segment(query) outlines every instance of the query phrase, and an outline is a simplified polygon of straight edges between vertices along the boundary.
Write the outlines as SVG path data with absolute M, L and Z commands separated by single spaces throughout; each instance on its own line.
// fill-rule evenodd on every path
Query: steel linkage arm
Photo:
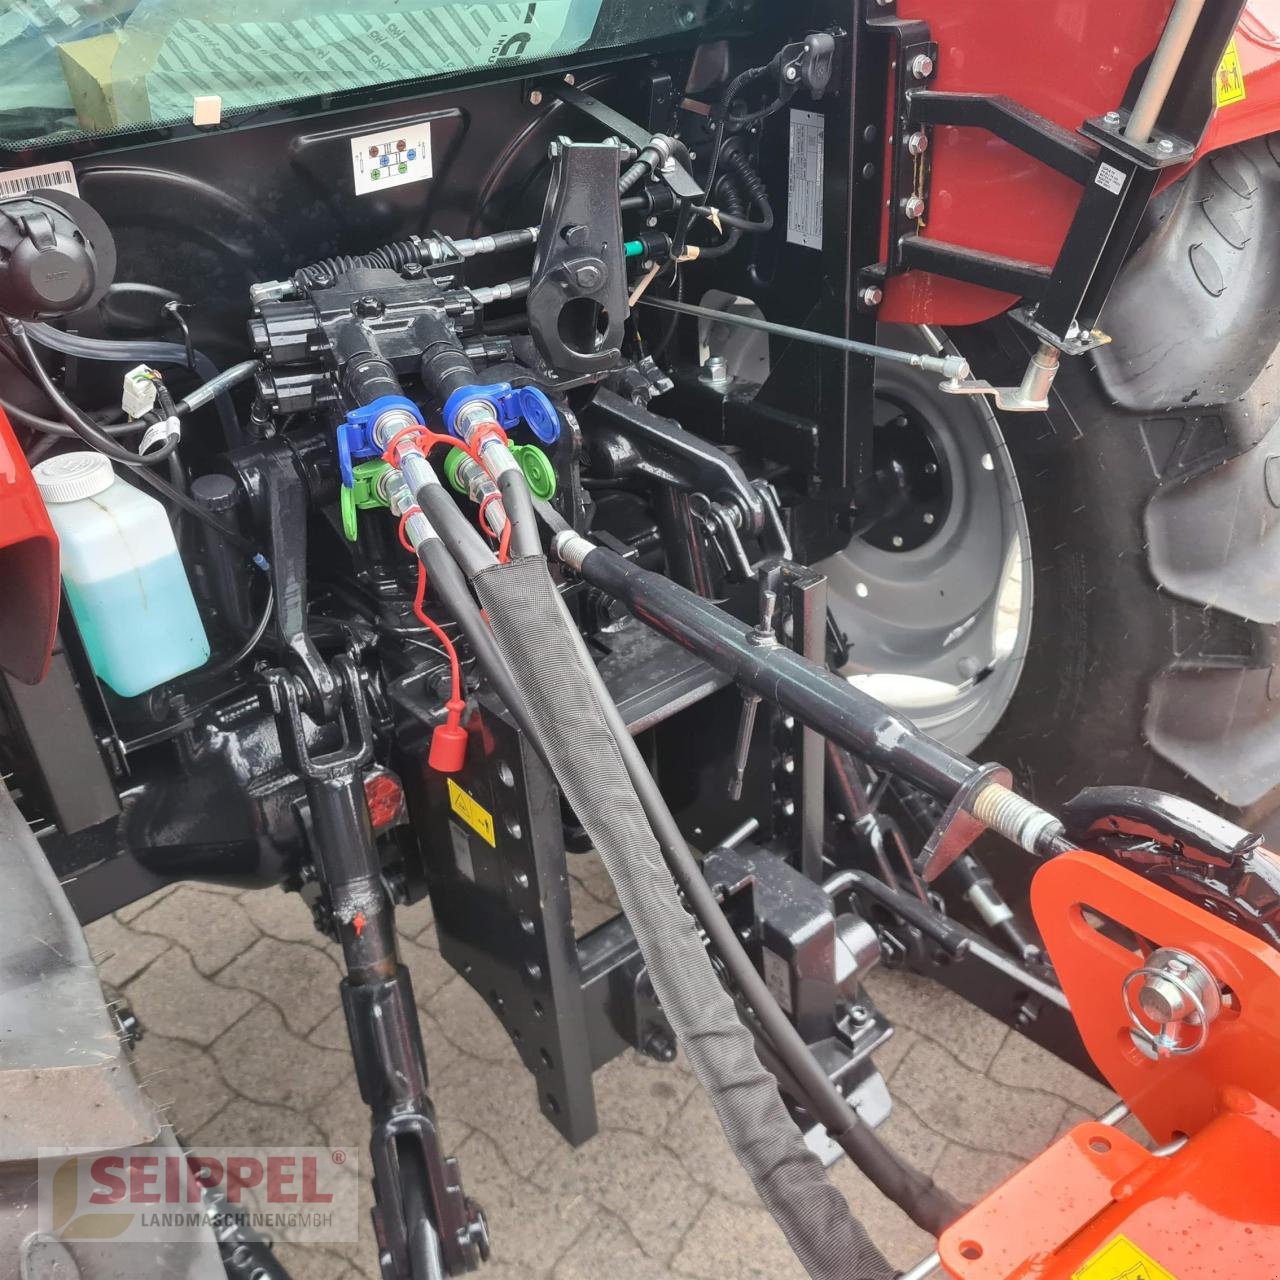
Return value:
M 314 754 L 310 744 L 314 729 L 304 717 L 298 679 L 279 669 L 266 674 L 266 698 L 276 719 L 284 761 L 305 781 L 317 867 L 347 967 L 341 991 L 361 1096 L 372 1112 L 371 1154 L 374 1168 L 375 1224 L 385 1276 L 405 1280 L 460 1274 L 474 1269 L 489 1251 L 484 1213 L 463 1194 L 456 1161 L 443 1156 L 433 1109 L 427 1094 L 426 1061 L 409 972 L 398 960 L 393 904 L 384 882 L 365 797 L 362 774 L 374 751 L 371 719 L 355 662 L 344 654 L 333 663 L 334 684 L 338 691 L 340 746 L 324 754 Z

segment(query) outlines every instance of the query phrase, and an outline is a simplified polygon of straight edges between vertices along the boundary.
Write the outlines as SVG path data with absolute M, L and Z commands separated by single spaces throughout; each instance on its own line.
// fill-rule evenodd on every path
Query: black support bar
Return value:
M 909 116 L 912 123 L 980 128 L 1004 140 L 1035 159 L 1082 185 L 1091 178 L 1096 156 L 1095 150 L 1080 137 L 1005 96 L 947 92 L 922 89 L 908 92 Z
M 1049 284 L 1051 272 L 1044 266 L 914 235 L 903 236 L 898 246 L 899 260 L 902 269 L 917 269 L 1032 299 L 1042 298 Z

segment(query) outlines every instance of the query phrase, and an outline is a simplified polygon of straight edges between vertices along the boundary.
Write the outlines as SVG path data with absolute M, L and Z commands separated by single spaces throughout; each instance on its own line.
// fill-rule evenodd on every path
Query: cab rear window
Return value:
M 349 90 L 414 81 L 494 65 L 564 55 L 596 43 L 602 0 L 141 0 L 10 0 L 0 5 L 0 147 L 30 146 L 51 140 L 117 132 L 209 117 Z M 670 3 L 659 5 L 642 0 L 639 26 L 652 28 L 661 8 L 661 23 L 686 26 L 691 7 L 677 20 Z

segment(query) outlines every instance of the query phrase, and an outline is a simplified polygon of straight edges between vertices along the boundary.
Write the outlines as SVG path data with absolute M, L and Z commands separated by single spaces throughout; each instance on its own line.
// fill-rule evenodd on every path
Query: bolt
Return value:
M 922 517 L 923 522 L 927 525 L 932 525 L 935 521 L 935 515 L 931 512 L 925 512 Z
M 783 816 L 789 818 L 793 816 L 795 812 L 795 805 L 793 801 L 788 798 L 781 806 L 781 812 Z
M 929 148 L 929 136 L 922 131 L 915 131 L 907 139 L 907 147 L 910 154 L 916 156 L 924 154 Z
M 422 263 L 412 262 L 405 265 L 401 270 L 401 274 L 403 278 L 412 280 L 421 279 L 425 273 L 425 269 Z
M 1174 144 L 1172 140 L 1168 138 L 1161 138 L 1157 144 L 1158 150 L 1164 153 L 1171 153 L 1174 148 Z
M 643 1050 L 646 1056 L 661 1062 L 670 1062 L 675 1059 L 677 1051 L 674 1041 L 665 1031 L 656 1029 L 649 1034 L 644 1043 Z
M 584 289 L 596 289 L 602 281 L 603 274 L 600 268 L 593 264 L 585 264 L 578 267 L 575 272 L 575 278 L 578 285 Z
M 564 82 L 568 85 L 573 87 L 576 83 L 576 77 L 571 73 L 566 73 L 564 77 Z
M 784 71 L 784 79 L 790 82 L 794 82 L 798 78 L 799 72 L 797 68 L 793 65 L 788 65 Z
M 360 317 L 370 318 L 382 315 L 384 308 L 382 301 L 374 295 L 364 295 L 356 300 L 353 306 L 354 314 Z
M 918 80 L 924 80 L 931 76 L 934 70 L 934 61 L 929 55 L 922 53 L 917 55 L 911 60 L 910 69 L 913 77 Z
M 1106 113 L 1104 117 L 1104 123 L 1111 127 L 1118 126 L 1121 120 L 1120 112 L 1112 110 Z
M 543 94 L 541 90 L 536 88 L 531 90 L 528 96 L 528 101 L 529 105 L 536 107 L 541 105 L 543 100 Z
M 865 287 L 860 291 L 859 298 L 862 305 L 869 309 L 878 307 L 883 300 L 883 290 L 874 284 Z
M 924 198 L 917 194 L 912 194 L 904 199 L 902 203 L 903 211 L 909 219 L 917 220 L 923 217 L 926 206 Z
M 887 7 L 894 3 L 894 0 L 876 0 L 878 6 L 883 7 Z
M 646 227 L 652 228 L 657 226 L 658 220 L 656 216 L 650 216 L 645 219 Z
M 724 357 L 718 356 L 711 356 L 703 364 L 700 377 L 705 381 L 714 386 L 722 386 L 727 383 L 729 379 L 727 363 Z

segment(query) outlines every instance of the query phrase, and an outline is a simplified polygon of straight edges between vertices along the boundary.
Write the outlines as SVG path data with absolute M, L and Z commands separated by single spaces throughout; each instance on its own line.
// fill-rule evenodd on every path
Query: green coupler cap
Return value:
M 546 455 L 538 446 L 529 444 L 511 446 L 511 451 L 520 465 L 534 498 L 543 501 L 548 501 L 555 495 L 557 488 L 557 479 L 555 469 Z
M 459 469 L 466 456 L 465 450 L 455 447 L 449 451 L 444 463 L 444 472 L 447 483 L 459 494 L 467 494 L 467 489 L 458 476 Z
M 352 469 L 354 485 L 350 488 L 343 486 L 340 491 L 340 506 L 344 535 L 352 542 L 357 540 L 358 523 L 357 513 L 359 509 L 389 506 L 378 487 L 381 476 L 390 468 L 388 463 L 374 459 L 356 464 Z

